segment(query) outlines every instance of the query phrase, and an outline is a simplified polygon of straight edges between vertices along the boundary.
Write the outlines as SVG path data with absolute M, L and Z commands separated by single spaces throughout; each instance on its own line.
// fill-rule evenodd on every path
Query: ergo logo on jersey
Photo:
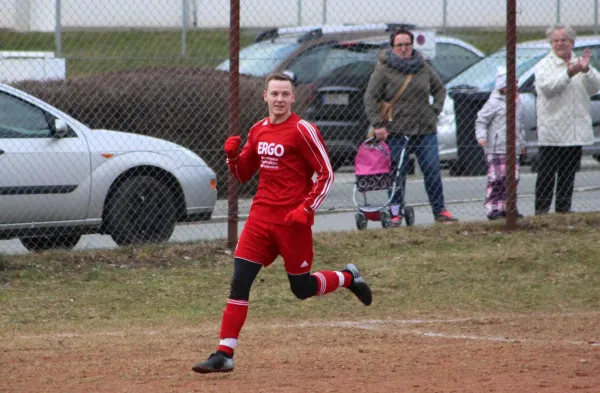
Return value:
M 282 146 L 284 145 L 265 142 L 259 142 L 258 145 L 258 154 L 261 155 L 274 155 L 278 157 L 279 157 L 283 156 L 284 152 L 284 147 Z

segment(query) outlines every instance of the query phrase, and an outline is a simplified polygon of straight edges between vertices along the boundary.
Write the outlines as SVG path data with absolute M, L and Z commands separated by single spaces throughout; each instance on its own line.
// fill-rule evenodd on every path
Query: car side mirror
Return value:
M 67 122 L 63 119 L 58 118 L 54 120 L 54 127 L 53 134 L 52 136 L 56 138 L 62 138 L 67 136 L 69 131 L 69 127 L 67 123 Z

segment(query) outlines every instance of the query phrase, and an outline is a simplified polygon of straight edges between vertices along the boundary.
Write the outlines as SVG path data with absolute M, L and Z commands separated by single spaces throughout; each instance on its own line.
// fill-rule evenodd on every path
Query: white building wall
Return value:
M 116 28 L 120 27 L 131 28 L 177 28 L 181 27 L 182 7 L 182 0 L 62 0 L 63 7 L 62 16 L 62 25 L 66 28 Z
M 331 24 L 397 22 L 415 23 L 424 27 L 441 27 L 444 23 L 444 5 L 446 5 L 445 23 L 447 27 L 501 27 L 505 25 L 506 0 L 320 0 L 241 0 L 241 27 L 261 27 Z M 147 28 L 178 29 L 181 25 L 183 0 L 62 0 L 62 28 Z M 595 24 L 597 0 L 520 0 L 517 4 L 518 9 L 517 22 L 519 26 L 547 26 L 557 21 L 557 7 L 560 12 L 560 22 L 578 26 L 591 26 Z M 57 0 L 1 0 L 0 5 L 0 27 L 23 31 L 53 31 L 55 24 L 55 5 Z M 189 5 L 189 27 L 194 21 L 198 28 L 229 27 L 230 0 L 187 0 Z

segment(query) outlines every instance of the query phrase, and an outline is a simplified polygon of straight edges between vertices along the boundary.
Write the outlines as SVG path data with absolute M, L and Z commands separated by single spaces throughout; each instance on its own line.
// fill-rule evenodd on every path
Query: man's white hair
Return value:
M 551 40 L 552 33 L 553 33 L 558 30 L 565 30 L 567 36 L 570 40 L 574 42 L 576 37 L 576 33 L 574 29 L 568 25 L 559 24 L 555 24 L 551 26 L 546 30 L 546 36 L 548 40 Z

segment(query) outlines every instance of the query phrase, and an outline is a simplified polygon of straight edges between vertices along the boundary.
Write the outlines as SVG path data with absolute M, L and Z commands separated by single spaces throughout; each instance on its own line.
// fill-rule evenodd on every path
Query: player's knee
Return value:
M 230 286 L 230 298 L 235 299 L 244 300 L 248 300 L 249 298 L 250 289 L 251 285 L 246 280 L 238 278 L 234 276 L 231 281 Z
M 288 276 L 290 283 L 290 287 L 292 292 L 297 299 L 303 300 L 312 297 L 316 292 L 316 280 L 311 276 L 307 273 L 306 275 L 292 276 Z
M 234 260 L 234 271 L 230 285 L 230 298 L 234 299 L 245 300 L 249 299 L 250 290 L 253 282 L 260 269 L 260 265 L 254 264 L 242 259 L 236 258 Z
M 313 296 L 313 293 L 311 293 L 310 288 L 303 286 L 291 286 L 291 290 L 295 297 L 301 300 L 304 300 L 309 298 Z

